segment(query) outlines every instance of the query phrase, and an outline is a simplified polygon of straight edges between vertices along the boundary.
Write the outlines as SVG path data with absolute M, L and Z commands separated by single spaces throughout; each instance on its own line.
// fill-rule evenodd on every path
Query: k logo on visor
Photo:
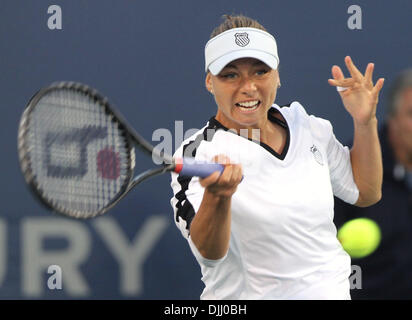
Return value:
M 236 33 L 235 36 L 235 43 L 239 46 L 244 47 L 248 45 L 250 41 L 248 37 L 248 33 L 244 32 L 245 33 Z

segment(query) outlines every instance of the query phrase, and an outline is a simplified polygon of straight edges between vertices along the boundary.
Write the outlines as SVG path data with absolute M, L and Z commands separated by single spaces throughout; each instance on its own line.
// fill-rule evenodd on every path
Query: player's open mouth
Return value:
M 248 101 L 236 103 L 235 105 L 243 112 L 251 112 L 255 110 L 260 106 L 261 102 L 262 101 L 256 100 L 251 100 L 253 101 Z

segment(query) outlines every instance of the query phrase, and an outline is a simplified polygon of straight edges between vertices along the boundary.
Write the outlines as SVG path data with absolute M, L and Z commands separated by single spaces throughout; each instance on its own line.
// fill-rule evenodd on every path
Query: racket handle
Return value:
M 208 176 L 217 171 L 221 173 L 223 172 L 224 168 L 223 164 L 204 162 L 197 161 L 191 160 L 181 159 L 177 163 L 174 171 L 179 174 L 183 176 L 196 176 L 204 178 Z

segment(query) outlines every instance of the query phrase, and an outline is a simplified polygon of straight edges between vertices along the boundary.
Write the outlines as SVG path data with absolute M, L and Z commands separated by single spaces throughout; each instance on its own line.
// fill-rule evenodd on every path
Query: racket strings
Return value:
M 130 167 L 128 152 L 129 148 L 124 134 L 110 114 L 106 113 L 104 107 L 97 101 L 91 97 L 78 91 L 65 89 L 52 91 L 41 98 L 31 114 L 28 135 L 32 168 L 37 183 L 46 199 L 62 210 L 77 216 L 96 214 L 108 205 L 121 191 L 128 179 Z

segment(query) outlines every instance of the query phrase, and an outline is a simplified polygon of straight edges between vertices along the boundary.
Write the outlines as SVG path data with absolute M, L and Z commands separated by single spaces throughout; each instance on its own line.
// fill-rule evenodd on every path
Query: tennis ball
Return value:
M 381 232 L 379 227 L 377 223 L 370 219 L 366 218 L 358 218 L 346 222 L 339 230 L 337 236 L 344 249 L 351 257 L 356 258 L 361 258 L 365 257 L 369 255 L 375 251 L 379 245 L 381 238 Z

